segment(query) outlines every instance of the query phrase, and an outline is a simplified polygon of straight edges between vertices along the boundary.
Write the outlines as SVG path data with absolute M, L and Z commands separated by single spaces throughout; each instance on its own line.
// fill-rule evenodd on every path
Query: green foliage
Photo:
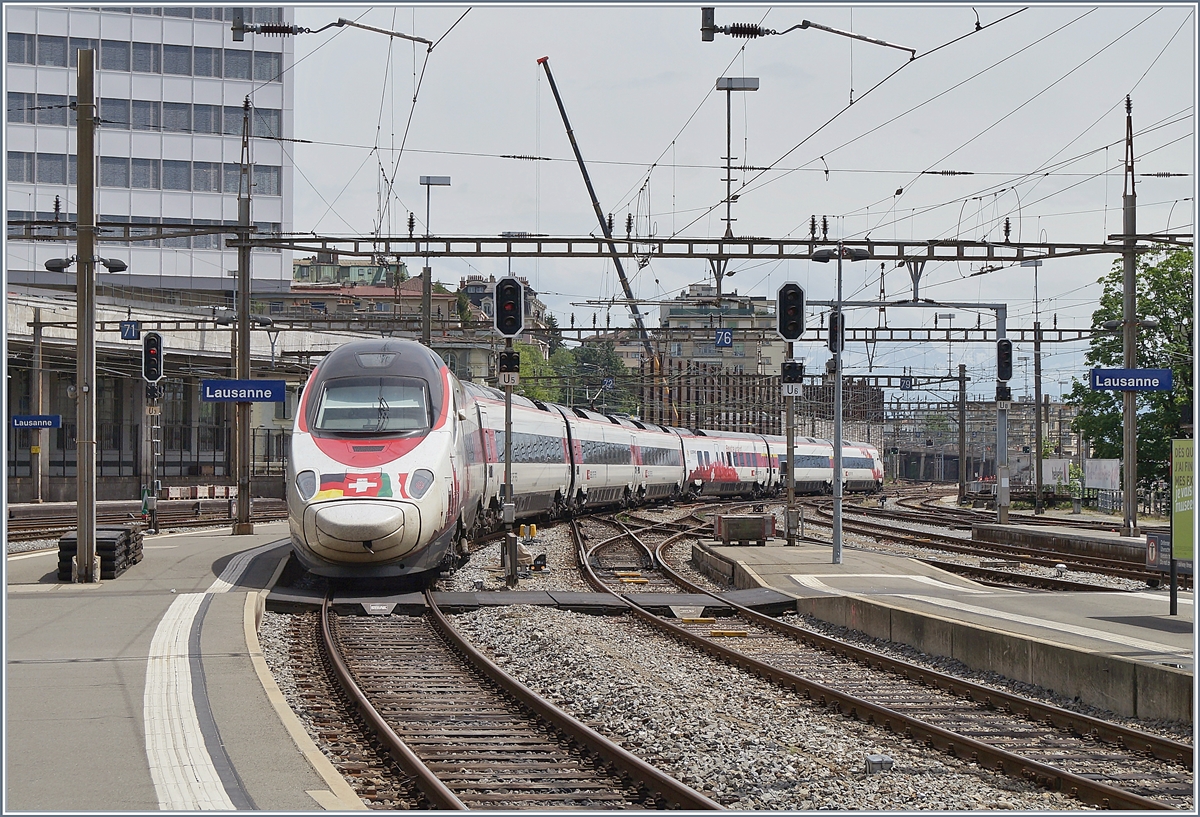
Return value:
M 470 315 L 470 302 L 468 297 L 464 291 L 460 290 L 457 294 L 456 301 L 456 308 L 457 314 L 460 320 L 467 320 Z
M 519 343 L 514 345 L 521 353 L 521 383 L 516 392 L 530 398 L 613 413 L 638 414 L 637 394 L 633 385 L 634 380 L 609 341 L 601 344 L 582 346 L 571 349 L 561 346 L 551 353 L 549 360 L 542 360 L 533 346 Z M 612 377 L 614 386 L 610 392 L 602 389 L 605 377 Z
M 1195 269 L 1192 251 L 1185 249 L 1166 249 L 1139 257 L 1136 278 L 1138 320 L 1150 317 L 1159 320 L 1159 328 L 1137 330 L 1137 368 L 1169 368 L 1173 371 L 1174 389 L 1170 392 L 1141 392 L 1136 396 L 1138 479 L 1166 479 L 1168 471 L 1170 440 L 1178 435 L 1184 407 L 1192 404 L 1193 349 L 1192 344 Z M 1121 458 L 1123 452 L 1122 401 L 1121 392 L 1092 391 L 1087 382 L 1076 379 L 1066 401 L 1081 407 L 1072 429 L 1082 433 L 1094 447 L 1097 458 Z M 1103 289 L 1098 308 L 1092 315 L 1092 328 L 1099 329 L 1105 321 L 1123 319 L 1123 262 L 1119 259 L 1101 281 Z M 1123 368 L 1122 333 L 1100 331 L 1093 338 L 1086 358 L 1089 368 Z
M 550 313 L 546 313 L 544 320 L 545 325 L 547 329 L 547 340 L 551 355 L 564 348 L 561 329 L 555 316 Z
M 518 341 L 513 344 L 520 357 L 520 384 L 514 391 L 528 398 L 548 402 L 560 402 L 561 398 L 555 371 L 551 363 L 543 359 L 539 348 Z

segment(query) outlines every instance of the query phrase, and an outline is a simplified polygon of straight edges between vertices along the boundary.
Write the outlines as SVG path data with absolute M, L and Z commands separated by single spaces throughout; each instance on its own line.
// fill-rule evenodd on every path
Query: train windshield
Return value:
M 419 379 L 388 376 L 331 379 L 325 383 L 318 403 L 313 431 L 340 434 L 403 434 L 428 431 L 431 425 L 428 396 L 425 383 Z

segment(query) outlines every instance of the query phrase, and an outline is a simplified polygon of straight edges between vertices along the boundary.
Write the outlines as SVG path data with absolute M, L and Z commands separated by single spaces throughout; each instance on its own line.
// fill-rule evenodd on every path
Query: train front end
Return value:
M 389 339 L 348 343 L 328 355 L 314 371 L 303 393 L 292 436 L 288 486 L 289 527 L 295 550 L 302 563 L 314 574 L 338 578 L 394 577 L 428 574 L 450 565 L 455 553 L 457 518 L 462 489 L 458 465 L 464 462 L 461 435 L 456 434 L 450 374 L 437 356 L 416 342 Z

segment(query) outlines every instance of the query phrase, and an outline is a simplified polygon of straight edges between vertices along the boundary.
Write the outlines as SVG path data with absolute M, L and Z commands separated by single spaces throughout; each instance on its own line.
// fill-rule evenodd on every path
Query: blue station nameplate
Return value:
M 13 428 L 61 428 L 61 415 L 13 415 L 11 418 L 11 424 Z
M 285 380 L 209 380 L 201 380 L 201 400 L 205 402 L 283 402 L 285 398 Z
M 1170 391 L 1173 387 L 1172 371 L 1168 369 L 1092 369 L 1090 373 L 1090 383 L 1092 390 L 1133 391 Z

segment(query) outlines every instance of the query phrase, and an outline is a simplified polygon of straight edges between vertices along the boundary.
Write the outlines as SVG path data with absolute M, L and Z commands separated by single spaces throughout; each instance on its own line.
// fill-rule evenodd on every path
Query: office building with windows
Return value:
M 14 221 L 75 221 L 77 51 L 96 50 L 96 213 L 102 236 L 104 222 L 144 224 L 146 233 L 168 225 L 210 226 L 236 223 L 244 100 L 250 98 L 252 217 L 259 234 L 292 230 L 293 161 L 290 138 L 293 133 L 293 40 L 250 33 L 236 43 L 231 33 L 232 7 L 79 7 L 7 4 L 5 8 L 7 121 L 6 128 L 7 277 L 11 285 L 74 286 L 74 266 L 66 273 L 47 272 L 44 261 L 74 253 L 73 241 L 22 241 Z M 99 254 L 127 261 L 128 271 L 113 274 L 99 266 L 98 283 L 147 291 L 161 290 L 233 292 L 238 253 L 224 245 L 229 233 L 122 243 L 98 242 Z M 254 292 L 287 291 L 293 275 L 290 252 L 257 250 L 252 253 L 251 270 Z M 291 22 L 292 9 L 247 6 L 245 23 Z

